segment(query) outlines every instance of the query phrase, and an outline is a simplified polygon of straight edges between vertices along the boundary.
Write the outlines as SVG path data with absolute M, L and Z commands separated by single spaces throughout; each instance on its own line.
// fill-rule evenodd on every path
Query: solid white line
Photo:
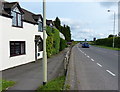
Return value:
M 86 55 L 86 54 L 85 53 L 85 55 Z
M 93 59 L 90 60 L 95 61 Z
M 117 76 L 115 74 L 108 70 L 106 70 L 107 72 L 114 76 Z
M 101 67 L 102 67 L 102 65 L 98 63 L 96 64 Z

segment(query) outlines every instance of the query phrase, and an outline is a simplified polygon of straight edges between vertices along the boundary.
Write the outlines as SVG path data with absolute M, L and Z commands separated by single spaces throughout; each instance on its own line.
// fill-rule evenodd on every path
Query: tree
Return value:
M 72 41 L 71 40 L 71 31 L 69 26 L 67 24 L 67 27 L 64 23 L 64 26 L 61 26 L 61 22 L 59 18 L 57 16 L 54 22 L 56 28 L 65 36 L 65 40 L 68 42 Z
M 61 24 L 61 22 L 59 18 L 57 16 L 54 22 L 55 26 L 58 30 L 60 30 Z

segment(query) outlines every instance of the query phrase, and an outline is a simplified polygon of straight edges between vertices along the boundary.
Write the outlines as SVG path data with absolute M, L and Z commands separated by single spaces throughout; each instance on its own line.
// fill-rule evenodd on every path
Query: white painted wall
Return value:
M 64 35 L 60 32 L 59 31 L 60 35 L 60 38 L 64 39 L 65 41 L 65 39 Z
M 2 68 L 0 68 L 0 70 L 3 70 L 13 67 L 24 64 L 31 62 L 35 60 L 35 45 L 34 41 L 35 35 L 40 35 L 43 39 L 43 34 L 42 32 L 38 32 L 38 25 L 34 25 L 29 23 L 24 22 L 23 24 L 23 28 L 12 27 L 12 20 L 11 18 L 7 18 L 2 16 L 0 16 L 0 23 L 3 23 L 1 24 L 2 28 L 1 30 L 0 28 L 0 64 L 2 61 Z M 26 53 L 27 54 L 18 56 L 12 57 L 10 57 L 10 48 L 9 41 L 26 41 Z M 40 56 L 37 58 L 42 58 L 42 52 L 40 52 Z M 2 33 L 2 37 L 1 35 Z

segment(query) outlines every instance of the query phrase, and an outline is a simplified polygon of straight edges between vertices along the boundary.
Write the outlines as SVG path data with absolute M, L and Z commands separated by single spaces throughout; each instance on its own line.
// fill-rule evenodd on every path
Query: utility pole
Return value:
M 43 0 L 43 84 L 44 86 L 47 82 L 47 60 L 46 47 L 46 0 Z
M 113 49 L 115 46 L 115 11 L 114 13 L 114 24 L 113 31 L 114 29 L 113 34 Z
M 115 14 L 116 16 L 115 11 L 108 10 L 108 12 L 113 12 L 114 14 L 114 19 L 113 32 L 113 49 L 115 46 Z

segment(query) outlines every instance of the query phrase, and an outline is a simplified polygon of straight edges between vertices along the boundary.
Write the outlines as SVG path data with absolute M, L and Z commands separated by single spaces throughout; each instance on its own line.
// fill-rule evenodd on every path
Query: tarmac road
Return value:
M 102 48 L 91 46 L 89 47 L 91 48 L 82 48 L 80 44 L 77 44 L 77 45 L 73 47 L 70 60 L 70 74 L 71 78 L 70 76 L 71 83 L 70 81 L 71 89 L 72 90 L 118 90 L 118 51 L 110 50 Z

